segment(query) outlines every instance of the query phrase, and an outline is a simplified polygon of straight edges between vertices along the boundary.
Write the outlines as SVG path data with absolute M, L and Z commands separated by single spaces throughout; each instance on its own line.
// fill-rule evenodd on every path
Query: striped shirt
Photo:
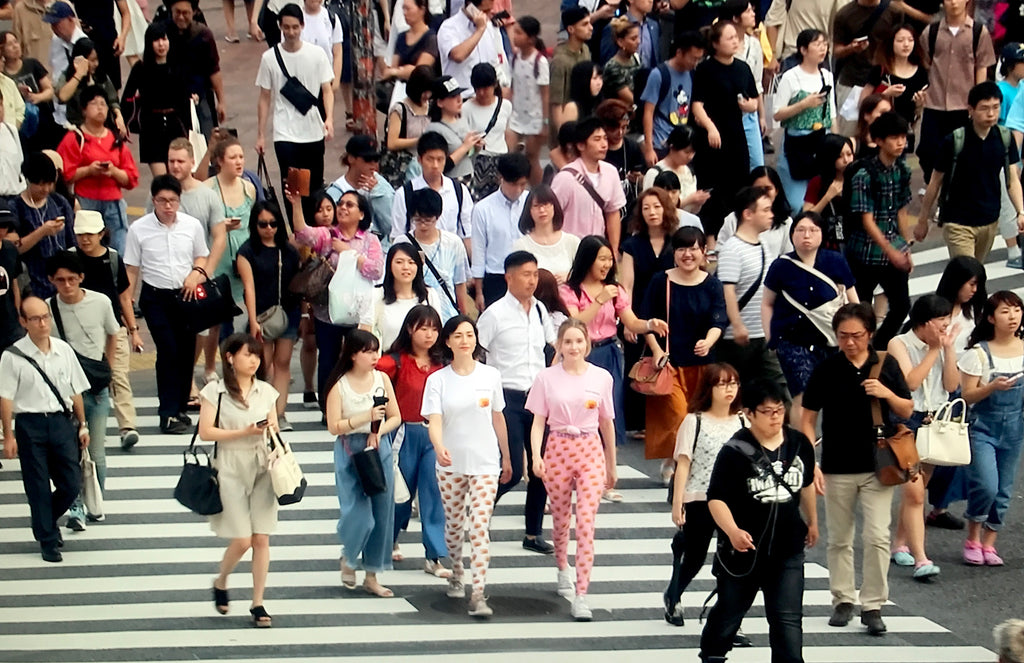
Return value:
M 748 331 L 750 339 L 765 338 L 761 317 L 761 305 L 764 289 L 764 276 L 770 264 L 764 244 L 760 242 L 752 244 L 734 235 L 719 247 L 719 260 L 716 274 L 723 285 L 730 284 L 735 286 L 735 295 L 739 303 L 743 299 L 746 292 L 758 282 L 756 291 L 740 310 L 741 321 Z M 724 339 L 734 339 L 734 332 L 731 325 L 725 330 Z

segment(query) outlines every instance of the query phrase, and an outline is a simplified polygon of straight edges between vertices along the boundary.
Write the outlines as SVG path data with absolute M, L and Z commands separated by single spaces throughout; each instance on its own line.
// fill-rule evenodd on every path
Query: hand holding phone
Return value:
M 226 228 L 230 231 L 239 229 L 241 223 L 241 219 L 237 217 L 230 217 L 225 219 Z
M 261 429 L 266 427 L 267 425 L 268 427 L 268 419 L 263 419 L 257 422 L 256 421 L 256 426 Z

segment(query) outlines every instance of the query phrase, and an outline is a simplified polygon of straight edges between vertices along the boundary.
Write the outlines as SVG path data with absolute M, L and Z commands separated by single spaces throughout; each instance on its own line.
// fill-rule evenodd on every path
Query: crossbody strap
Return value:
M 757 289 L 762 285 L 766 260 L 765 255 L 765 248 L 763 244 L 759 244 L 761 255 L 761 264 L 757 279 L 755 281 L 742 296 L 738 302 L 738 308 L 741 312 L 756 293 Z
M 450 291 L 447 284 L 440 274 L 436 267 L 427 255 L 411 232 L 405 234 L 418 253 L 422 256 L 425 263 L 440 285 L 444 293 L 453 306 L 458 310 L 458 305 L 454 297 Z
M 221 403 L 223 395 L 223 391 L 218 394 L 217 407 L 215 417 L 215 426 L 220 427 L 219 415 L 221 410 Z M 187 450 L 187 452 L 194 452 L 195 447 L 198 434 L 199 426 L 197 422 L 191 441 Z M 215 440 L 214 447 L 214 452 L 213 457 L 216 458 L 217 452 L 217 444 Z
M 566 167 L 562 169 L 574 175 L 575 178 L 586 191 L 598 206 L 601 211 L 603 212 L 606 203 L 596 190 L 590 181 L 588 176 L 572 168 Z
M 286 79 L 292 78 L 286 67 L 281 54 L 279 45 L 274 45 L 274 51 L 275 55 L 280 68 Z
M 282 258 L 283 250 L 280 246 L 278 249 L 278 306 L 280 306 L 282 302 Z
M 871 404 L 873 425 L 879 438 L 883 437 L 883 433 L 884 423 L 881 410 L 880 398 L 875 397 L 871 397 Z M 888 353 L 881 351 L 876 352 L 878 360 L 876 364 L 871 367 L 869 374 L 869 379 L 879 379 L 881 368 Z
M 496 107 L 483 133 L 484 138 L 490 132 L 497 122 L 502 107 L 503 101 L 500 95 L 497 99 Z
M 793 264 L 798 267 L 817 277 L 833 288 L 837 295 L 841 294 L 840 286 L 833 281 L 830 277 L 816 268 L 807 264 L 800 260 L 784 254 L 781 258 L 788 260 Z
M 17 347 L 11 346 L 6 350 L 26 360 L 39 374 L 57 399 L 61 407 L 64 414 L 69 417 L 73 416 L 71 411 L 67 406 L 65 400 L 56 386 L 38 363 L 32 358 L 27 355 Z

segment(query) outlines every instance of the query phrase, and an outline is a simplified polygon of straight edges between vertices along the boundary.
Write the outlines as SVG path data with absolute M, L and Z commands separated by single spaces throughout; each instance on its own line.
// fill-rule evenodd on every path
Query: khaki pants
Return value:
M 117 333 L 115 354 L 112 363 L 112 375 L 109 390 L 115 416 L 117 420 L 120 432 L 130 429 L 136 429 L 136 412 L 133 400 L 133 394 L 129 378 L 131 348 L 127 328 L 122 326 Z
M 992 247 L 995 239 L 998 234 L 998 221 L 984 226 L 969 226 L 953 223 L 944 223 L 942 227 L 944 241 L 945 241 L 951 259 L 961 255 L 974 257 L 983 264 Z
M 864 611 L 879 610 L 888 598 L 887 574 L 889 566 L 891 505 L 895 487 L 883 486 L 872 473 L 852 474 L 825 474 L 825 502 L 828 536 L 827 556 L 830 587 L 834 606 L 840 603 L 856 603 L 856 592 L 853 543 L 856 523 L 856 504 L 860 503 L 863 519 L 862 546 L 863 559 L 860 601 Z

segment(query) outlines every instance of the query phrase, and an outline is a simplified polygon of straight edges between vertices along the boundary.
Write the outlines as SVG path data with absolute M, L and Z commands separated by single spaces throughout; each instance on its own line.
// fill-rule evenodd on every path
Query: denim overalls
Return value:
M 1015 475 L 1024 442 L 1024 377 L 1007 391 L 994 391 L 985 399 L 971 406 L 969 416 L 972 461 L 968 468 L 969 492 L 965 516 L 969 521 L 983 523 L 988 530 L 998 531 L 1002 526 L 1012 493 Z M 986 355 L 991 373 L 990 380 L 1015 375 L 995 371 L 993 360 L 987 341 L 980 344 Z

